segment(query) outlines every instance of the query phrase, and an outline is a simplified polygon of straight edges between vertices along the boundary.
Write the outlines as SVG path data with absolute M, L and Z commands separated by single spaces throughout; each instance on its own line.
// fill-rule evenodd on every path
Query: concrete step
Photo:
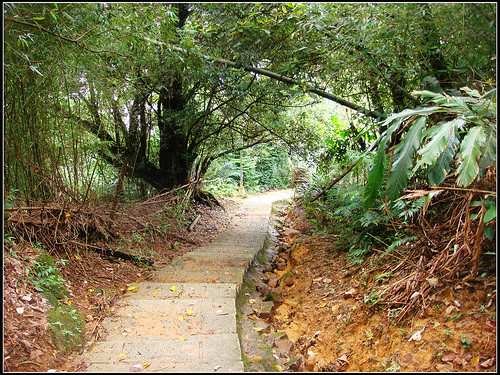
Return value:
M 138 292 L 128 292 L 124 300 L 129 298 L 132 299 L 178 299 L 176 300 L 207 298 L 211 299 L 226 298 L 236 298 L 236 285 L 232 284 L 225 284 L 221 283 L 217 284 L 211 283 L 160 283 L 148 281 L 130 284 L 130 287 L 136 287 Z M 121 302 L 116 303 L 120 304 Z
M 178 373 L 212 373 L 216 372 L 225 373 L 244 372 L 244 363 L 240 360 L 238 361 L 218 361 L 216 365 L 210 361 L 175 362 L 159 362 L 153 361 L 144 363 L 138 362 L 134 364 L 130 363 L 92 363 L 86 371 L 94 373 L 117 373 L 138 372 L 137 368 L 142 372 Z
M 158 271 L 151 280 L 151 281 L 163 283 L 206 283 L 221 283 L 226 284 L 230 283 L 234 284 L 241 285 L 246 269 L 242 267 L 234 267 L 222 268 L 218 266 L 211 266 L 198 265 L 194 266 L 181 266 L 183 267 L 168 266 Z
M 237 333 L 235 302 L 232 298 L 213 300 L 200 299 L 166 300 L 129 300 L 111 317 L 102 322 L 108 333 L 105 337 L 106 340 L 122 340 L 137 336 L 157 337 L 166 340 L 176 340 L 180 337 L 189 337 L 194 335 L 205 337 L 216 334 L 233 334 Z
M 240 366 L 241 358 L 241 352 L 238 336 L 236 332 L 234 335 L 216 335 L 199 337 L 195 336 L 186 337 L 186 341 L 159 339 L 155 337 L 143 336 L 128 340 L 108 341 L 96 344 L 94 348 L 83 355 L 86 363 L 90 364 L 88 371 L 96 371 L 101 370 L 102 372 L 115 371 L 120 367 L 126 370 L 137 364 L 145 365 L 150 364 L 143 372 L 160 371 L 161 368 L 166 372 L 174 368 L 178 370 L 182 368 L 188 368 L 195 373 L 199 363 L 205 363 L 202 367 L 213 366 L 211 370 L 220 364 L 225 363 L 226 367 L 234 367 L 236 371 L 244 371 Z

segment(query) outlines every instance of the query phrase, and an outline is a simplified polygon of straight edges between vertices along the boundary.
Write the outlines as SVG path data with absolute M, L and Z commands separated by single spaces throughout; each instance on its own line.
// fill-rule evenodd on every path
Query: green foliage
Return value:
M 42 253 L 35 262 L 30 273 L 31 279 L 36 290 L 48 293 L 52 295 L 57 299 L 60 299 L 68 296 L 68 293 L 64 287 L 65 279 L 59 275 L 57 265 L 60 264 L 64 265 L 65 260 L 61 260 L 57 262 L 49 255 L 45 253 Z
M 385 166 L 392 155 L 386 155 L 385 148 L 393 132 L 399 128 L 403 121 L 407 121 L 414 116 L 418 116 L 401 141 L 395 146 L 392 164 L 386 190 L 388 201 L 394 201 L 408 185 L 409 175 L 414 174 L 425 166 L 427 170 L 427 182 L 433 185 L 438 185 L 445 179 L 452 169 L 456 169 L 458 185 L 465 187 L 469 185 L 489 167 L 496 165 L 496 145 L 492 135 L 496 136 L 496 101 L 495 91 L 479 96 L 476 91 L 464 88 L 462 89 L 470 95 L 466 97 L 456 97 L 424 91 L 414 93 L 428 98 L 438 106 L 405 110 L 388 118 L 382 125 L 391 125 L 382 137 L 364 193 L 364 205 L 369 208 L 376 200 L 385 177 Z M 444 120 L 430 126 L 421 133 L 423 126 L 436 116 Z M 414 167 L 415 150 L 419 158 Z
M 389 175 L 388 185 L 390 188 L 387 195 L 387 199 L 391 201 L 399 197 L 399 195 L 407 185 L 408 181 L 408 173 L 413 164 L 414 151 L 420 146 L 422 129 L 423 129 L 426 123 L 426 116 L 421 116 L 411 125 L 402 142 L 395 147 L 394 158 L 390 176 Z
M 351 113 L 348 122 L 336 113 L 321 124 L 320 116 L 309 116 L 306 107 L 318 99 L 306 88 L 316 86 L 353 100 L 354 108 L 368 104 L 382 115 L 420 104 L 410 93 L 430 85 L 438 92 L 450 92 L 450 81 L 482 90 L 492 87 L 496 72 L 496 6 L 488 4 L 442 4 L 270 3 L 238 4 L 182 3 L 71 3 L 63 7 L 50 3 L 7 3 L 4 10 L 5 183 L 7 192 L 18 189 L 18 195 L 39 199 L 55 198 L 61 195 L 79 200 L 106 199 L 111 195 L 125 155 L 131 159 L 123 199 L 132 199 L 164 187 L 187 182 L 190 173 L 202 177 L 214 160 L 242 148 L 277 140 L 326 171 L 335 163 L 346 164 L 364 143 L 380 137 L 370 120 Z M 465 184 L 473 176 L 477 161 L 479 170 L 486 168 L 496 154 L 496 129 L 485 128 L 472 134 L 484 147 L 466 141 L 459 155 L 464 160 L 460 181 Z M 399 151 L 388 194 L 395 196 L 411 177 L 406 175 L 416 143 L 408 142 Z M 257 164 L 261 178 L 256 182 L 249 167 L 247 184 L 257 189 L 283 185 L 287 175 L 281 170 L 272 171 L 271 162 Z M 457 145 L 450 137 L 447 145 L 436 161 L 431 159 L 429 178 L 438 182 L 446 175 Z M 388 163 L 380 164 L 381 155 L 390 144 L 389 134 L 381 145 L 367 192 L 369 200 L 377 199 L 378 177 L 384 176 Z M 277 76 L 290 77 L 294 83 L 289 85 L 249 71 L 250 66 L 271 69 Z M 232 180 L 222 177 L 212 183 L 218 188 L 231 190 Z M 147 188 L 137 182 L 139 178 L 151 185 Z M 219 63 L 223 59 L 231 60 L 234 64 Z M 332 133 L 323 132 L 330 125 Z
M 287 188 L 290 184 L 290 161 L 286 148 L 282 147 L 278 144 L 269 144 L 242 151 L 242 167 L 244 188 L 247 193 L 251 193 L 277 189 Z M 216 195 L 229 196 L 237 194 L 240 183 L 240 155 L 239 154 L 230 154 L 214 161 L 206 175 L 202 187 L 206 190 Z

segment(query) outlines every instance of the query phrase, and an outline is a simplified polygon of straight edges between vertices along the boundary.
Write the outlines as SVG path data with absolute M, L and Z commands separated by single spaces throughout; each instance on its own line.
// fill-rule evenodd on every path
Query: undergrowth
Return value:
M 386 308 L 398 308 L 397 321 L 404 319 L 410 311 L 418 310 L 437 284 L 452 284 L 459 278 L 472 278 L 494 272 L 495 242 L 496 205 L 491 197 L 483 197 L 480 192 L 494 190 L 496 181 L 495 170 L 489 170 L 486 176 L 469 189 L 458 190 L 454 188 L 407 190 L 407 194 L 392 202 L 381 202 L 369 208 L 363 205 L 364 187 L 354 184 L 338 184 L 329 190 L 318 200 L 312 199 L 324 185 L 325 176 L 314 176 L 297 189 L 300 203 L 305 210 L 306 219 L 313 224 L 317 232 L 326 232 L 331 236 L 335 253 L 345 252 L 350 266 L 362 265 L 370 255 L 369 270 L 377 271 L 380 280 L 385 280 L 387 275 L 396 276 L 391 280 L 401 280 L 373 289 L 366 299 L 368 305 Z M 423 298 L 410 298 L 416 293 Z

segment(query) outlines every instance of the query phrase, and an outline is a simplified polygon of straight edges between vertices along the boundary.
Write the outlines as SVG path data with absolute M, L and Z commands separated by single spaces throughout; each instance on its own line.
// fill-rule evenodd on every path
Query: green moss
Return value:
M 51 331 L 51 335 L 53 343 L 60 353 L 64 354 L 70 352 L 83 345 L 85 338 L 85 321 L 79 312 L 74 308 L 59 301 L 70 296 L 63 283 L 67 281 L 58 274 L 57 263 L 65 264 L 63 260 L 56 262 L 48 253 L 41 253 L 33 266 L 32 280 L 35 287 L 38 291 L 43 292 L 43 296 L 48 300 L 53 307 L 47 311 L 47 318 Z
M 47 312 L 47 317 L 51 331 L 52 340 L 59 352 L 64 353 L 70 352 L 84 344 L 85 336 L 85 321 L 81 314 L 77 310 L 70 306 L 59 304 L 58 306 L 51 309 Z

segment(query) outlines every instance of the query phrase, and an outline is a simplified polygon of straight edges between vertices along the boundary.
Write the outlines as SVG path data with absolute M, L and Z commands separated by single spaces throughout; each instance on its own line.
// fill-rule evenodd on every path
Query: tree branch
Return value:
M 224 65 L 237 69 L 255 73 L 265 76 L 289 85 L 295 85 L 303 87 L 303 84 L 296 80 L 268 70 L 251 66 L 246 66 L 229 60 L 207 56 L 200 56 L 205 60 Z M 377 111 L 372 111 L 356 104 L 317 88 L 305 85 L 304 92 L 311 92 L 315 94 L 361 113 L 370 117 L 377 119 L 383 118 L 383 114 Z M 163 42 L 146 37 L 144 37 L 145 40 L 151 43 L 158 45 L 166 46 L 173 51 L 185 54 L 188 52 L 181 48 L 169 45 Z
M 72 39 L 52 31 L 37 24 L 33 24 L 23 21 L 10 17 L 6 17 L 5 20 L 31 27 L 52 35 L 62 40 L 75 44 L 79 47 L 93 53 L 112 53 L 123 57 L 132 58 L 132 56 L 125 55 L 121 53 L 111 50 L 94 50 L 80 43 L 79 40 L 86 34 L 92 30 L 92 29 L 86 32 L 76 39 Z

